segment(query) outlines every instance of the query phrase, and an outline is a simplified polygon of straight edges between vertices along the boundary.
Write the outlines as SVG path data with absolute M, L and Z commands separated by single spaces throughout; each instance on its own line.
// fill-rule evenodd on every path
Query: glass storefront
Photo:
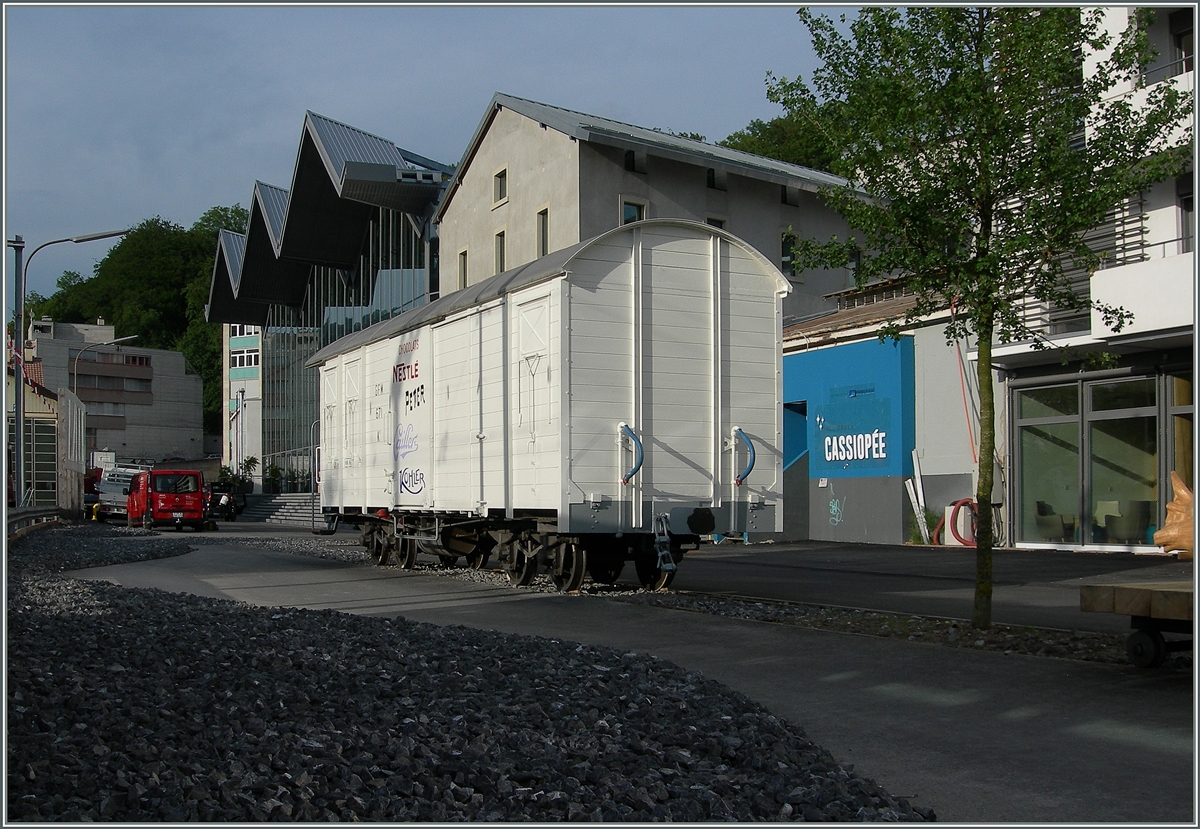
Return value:
M 1017 467 L 1016 520 L 1019 542 L 1130 547 L 1151 545 L 1172 494 L 1165 483 L 1174 469 L 1190 487 L 1192 483 L 1192 414 L 1191 371 L 1153 376 L 1083 380 L 1017 389 L 1013 393 L 1015 420 L 1013 455 Z
M 381 207 L 373 215 L 356 268 L 350 271 L 323 266 L 312 267 L 304 303 L 298 308 L 272 304 L 262 336 L 261 354 L 263 455 L 262 472 L 265 481 L 273 471 L 278 488 L 284 491 L 310 491 L 312 442 L 320 438 L 312 426 L 319 416 L 319 372 L 303 365 L 317 350 L 340 338 L 427 302 L 431 280 L 426 267 L 426 242 L 419 219 Z

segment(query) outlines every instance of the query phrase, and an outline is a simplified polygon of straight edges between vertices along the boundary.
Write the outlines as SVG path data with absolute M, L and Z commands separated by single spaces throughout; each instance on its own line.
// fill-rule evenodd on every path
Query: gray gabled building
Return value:
M 628 222 L 649 218 L 684 218 L 719 226 L 751 244 L 782 270 L 794 287 L 784 309 L 785 318 L 799 318 L 837 308 L 827 295 L 851 286 L 854 275 L 848 270 L 796 271 L 789 251 L 793 238 L 846 236 L 847 224 L 815 195 L 818 189 L 845 183 L 831 174 L 687 138 L 499 93 L 493 97 L 460 162 L 435 216 L 442 255 L 442 284 L 446 290 L 461 288 Z

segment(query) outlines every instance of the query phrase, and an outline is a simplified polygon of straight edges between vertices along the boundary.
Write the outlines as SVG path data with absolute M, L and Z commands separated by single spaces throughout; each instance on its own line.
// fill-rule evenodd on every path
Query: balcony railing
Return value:
M 1172 62 L 1152 68 L 1141 74 L 1147 86 L 1193 70 L 1194 58 L 1191 54 Z

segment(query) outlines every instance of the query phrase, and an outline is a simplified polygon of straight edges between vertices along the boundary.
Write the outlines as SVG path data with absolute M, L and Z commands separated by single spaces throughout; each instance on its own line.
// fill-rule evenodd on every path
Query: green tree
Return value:
M 95 267 L 93 277 L 85 279 L 75 272 L 66 272 L 58 279 L 56 292 L 48 298 L 32 295 L 27 300 L 35 318 L 46 316 L 61 322 L 92 323 L 100 316 L 113 326 L 118 337 L 137 335 L 139 346 L 181 351 L 204 382 L 204 428 L 207 433 L 220 432 L 221 390 L 220 325 L 207 323 L 204 317 L 219 228 L 244 231 L 248 214 L 240 205 L 208 209 L 189 230 L 160 217 L 151 218 L 134 227 Z
M 803 117 L 786 115 L 766 121 L 755 119 L 745 128 L 735 132 L 717 143 L 722 146 L 831 173 L 838 156 L 830 137 L 819 130 L 819 123 Z M 831 107 L 825 118 L 833 118 L 834 112 Z
M 1140 12 L 1121 35 L 1109 36 L 1102 25 L 1103 11 L 1064 8 L 945 8 L 864 8 L 844 37 L 835 21 L 800 10 L 821 64 L 809 80 L 771 80 L 770 96 L 784 104 L 790 117 L 809 120 L 831 138 L 838 155 L 835 165 L 851 181 L 823 195 L 853 228 L 849 240 L 799 241 L 795 252 L 807 267 L 842 267 L 857 253 L 859 286 L 882 277 L 902 278 L 917 297 L 914 309 L 880 330 L 882 338 L 949 308 L 948 340 L 969 335 L 977 342 L 980 397 L 980 464 L 976 494 L 978 521 L 973 627 L 985 629 L 991 626 L 993 524 L 991 503 L 995 433 L 991 345 L 1037 337 L 1023 322 L 1022 303 L 1031 298 L 1073 308 L 1095 307 L 1115 332 L 1131 317 L 1123 309 L 1099 305 L 1073 292 L 1065 271 L 1072 268 L 1096 269 L 1102 254 L 1084 242 L 1084 232 L 1101 224 L 1108 210 L 1153 183 L 1182 172 L 1191 156 L 1191 100 L 1168 81 L 1141 91 L 1142 105 L 1120 92 L 1131 82 L 1144 87 L 1142 71 L 1154 56 L 1146 36 L 1147 12 Z

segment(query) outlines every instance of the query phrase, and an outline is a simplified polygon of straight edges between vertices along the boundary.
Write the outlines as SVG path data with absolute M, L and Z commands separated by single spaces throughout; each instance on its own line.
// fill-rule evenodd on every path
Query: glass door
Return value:
M 1087 540 L 1093 543 L 1111 545 L 1150 545 L 1159 522 L 1159 457 L 1157 383 L 1155 377 L 1130 380 L 1102 381 L 1085 384 L 1088 447 L 1086 471 L 1089 528 Z
M 1081 540 L 1080 503 L 1080 450 L 1079 387 L 1077 383 L 1023 390 L 1016 393 L 1017 443 L 1020 499 L 1018 503 L 1017 534 L 1020 541 L 1036 543 L 1077 542 Z

